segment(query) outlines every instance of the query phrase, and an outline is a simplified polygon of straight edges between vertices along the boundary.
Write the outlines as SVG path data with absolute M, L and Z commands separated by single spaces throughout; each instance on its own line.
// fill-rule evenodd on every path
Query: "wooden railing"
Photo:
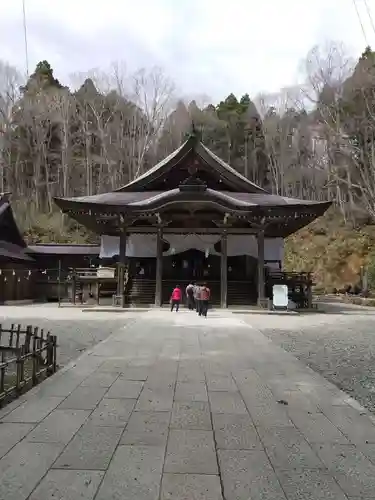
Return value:
M 270 269 L 268 272 L 269 279 L 274 280 L 272 281 L 281 280 L 284 282 L 291 282 L 297 284 L 302 284 L 309 285 L 307 284 L 313 285 L 313 277 L 311 272 L 305 272 L 283 271 Z
M 29 325 L 25 327 L 12 324 L 9 329 L 4 329 L 0 324 L 0 405 L 5 399 L 19 394 L 28 386 L 36 385 L 40 381 L 46 376 L 53 374 L 57 368 L 56 356 L 57 346 L 57 337 L 50 334 L 50 332 L 45 333 L 43 329 Z
M 266 282 L 270 294 L 273 284 L 284 284 L 288 286 L 288 296 L 296 305 L 297 309 L 308 309 L 312 308 L 312 299 L 313 275 L 309 272 L 289 272 L 274 270 L 269 270 Z
M 95 300 L 97 304 L 99 304 L 101 295 L 109 295 L 113 297 L 116 293 L 117 287 L 117 281 L 116 268 L 112 277 L 99 277 L 97 274 L 99 268 L 72 268 L 66 283 L 68 286 L 68 291 L 67 296 L 69 301 L 75 305 L 77 302 L 81 304 L 87 301 L 89 297 Z M 124 277 L 126 287 L 128 275 L 126 273 Z

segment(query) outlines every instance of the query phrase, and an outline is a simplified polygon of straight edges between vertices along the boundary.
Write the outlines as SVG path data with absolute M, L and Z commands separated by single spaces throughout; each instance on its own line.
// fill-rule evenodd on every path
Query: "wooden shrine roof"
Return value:
M 3 261 L 3 260 L 8 261 L 8 260 L 13 261 L 32 261 L 35 260 L 26 254 L 26 248 L 21 247 L 17 245 L 10 243 L 7 241 L 0 240 L 0 260 Z
M 9 198 L 9 194 L 5 193 L 0 193 L 0 260 L 13 260 L 17 261 L 21 260 L 26 261 L 31 261 L 34 260 L 26 254 L 26 244 L 17 225 L 13 212 Z
M 9 198 L 9 194 L 0 194 L 0 236 L 2 240 L 17 245 L 22 248 L 26 248 L 26 244 L 20 231 L 15 220 L 13 212 Z
M 100 252 L 100 245 L 90 244 L 71 244 L 52 243 L 42 244 L 29 245 L 27 248 L 27 253 L 33 255 L 58 255 L 69 255 L 98 256 Z
M 267 193 L 264 189 L 249 180 L 228 164 L 200 142 L 193 133 L 181 146 L 153 167 L 126 185 L 117 189 L 116 192 L 142 191 L 149 186 L 156 180 L 178 166 L 188 158 L 194 157 L 199 162 L 217 174 L 222 180 L 224 184 L 229 186 L 236 191 L 241 191 L 251 193 Z
M 129 211 L 159 210 L 172 202 L 176 203 L 199 202 L 218 202 L 225 208 L 244 211 L 249 210 L 255 207 L 276 207 L 295 206 L 297 209 L 304 206 L 309 207 L 327 205 L 327 208 L 331 203 L 323 202 L 308 201 L 264 193 L 239 193 L 235 192 L 219 191 L 208 188 L 201 192 L 183 192 L 178 188 L 166 191 L 120 192 L 112 192 L 89 196 L 69 198 L 55 198 L 55 202 L 64 211 L 88 210 L 93 210 L 97 212 L 110 210 L 113 211 L 120 211 L 125 208 Z
M 72 198 L 55 198 L 55 202 L 63 212 L 68 214 L 83 225 L 100 234 L 118 234 L 121 228 L 126 226 L 129 231 L 137 232 L 138 226 L 143 226 L 142 230 L 154 229 L 157 224 L 168 224 L 169 228 L 190 227 L 194 232 L 196 228 L 209 229 L 222 228 L 222 222 L 231 218 L 231 229 L 248 231 L 257 227 L 264 226 L 270 236 L 283 237 L 295 232 L 323 214 L 330 207 L 330 202 L 321 202 L 307 201 L 270 194 L 261 187 L 251 182 L 218 157 L 192 135 L 182 146 L 145 173 L 126 185 L 112 192 Z
M 151 192 L 135 193 L 119 192 L 72 199 L 57 199 L 56 202 L 63 211 L 98 234 L 118 234 L 122 225 L 126 225 L 130 232 L 138 232 L 137 227 L 142 226 L 142 233 L 147 226 L 151 229 L 156 227 L 159 218 L 166 221 L 174 221 L 175 227 L 179 220 L 183 224 L 189 218 L 201 223 L 192 226 L 201 228 L 204 223 L 219 223 L 219 228 L 224 218 L 230 218 L 232 226 L 238 229 L 243 228 L 245 232 L 253 226 L 266 225 L 268 236 L 284 237 L 305 226 L 324 213 L 330 207 L 330 202 L 318 202 L 306 201 L 273 195 L 243 193 L 221 192 L 207 188 L 204 192 L 184 192 L 179 189 L 175 189 L 164 192 Z

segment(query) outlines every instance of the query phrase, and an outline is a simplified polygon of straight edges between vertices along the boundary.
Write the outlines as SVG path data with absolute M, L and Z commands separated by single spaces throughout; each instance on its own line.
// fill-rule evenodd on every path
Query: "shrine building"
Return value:
M 282 269 L 284 239 L 325 213 L 331 203 L 300 200 L 271 194 L 243 176 L 206 147 L 193 131 L 186 142 L 159 163 L 126 185 L 108 193 L 70 198 L 55 198 L 55 202 L 63 212 L 102 237 L 100 256 L 103 262 L 117 262 L 117 299 L 123 307 L 136 284 L 141 296 L 148 294 L 155 305 L 160 306 L 168 300 L 171 289 L 177 284 L 183 287 L 191 281 L 208 283 L 211 288 L 213 300 L 223 308 L 237 304 L 241 290 L 241 302 L 261 304 L 267 296 L 267 274 Z

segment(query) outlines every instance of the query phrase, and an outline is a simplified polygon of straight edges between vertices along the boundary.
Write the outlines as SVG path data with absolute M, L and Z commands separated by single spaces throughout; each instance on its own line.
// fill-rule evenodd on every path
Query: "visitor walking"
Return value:
M 194 310 L 195 306 L 194 295 L 194 285 L 192 282 L 188 284 L 186 288 L 186 293 L 188 309 L 190 310 Z
M 176 306 L 176 312 L 178 312 L 182 296 L 182 293 L 180 288 L 179 285 L 176 285 L 172 292 L 170 301 L 171 305 L 171 312 L 173 311 L 175 306 Z
M 200 309 L 199 316 L 202 316 L 207 317 L 207 313 L 209 304 L 210 296 L 210 289 L 208 288 L 206 283 L 204 283 L 200 290 Z
M 201 305 L 200 302 L 200 294 L 201 286 L 197 284 L 196 284 L 194 288 L 193 296 L 194 296 L 195 307 L 198 314 L 199 314 Z

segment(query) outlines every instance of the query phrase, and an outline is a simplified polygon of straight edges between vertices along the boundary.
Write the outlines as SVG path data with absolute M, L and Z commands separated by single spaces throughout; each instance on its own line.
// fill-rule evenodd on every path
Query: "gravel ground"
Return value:
M 308 365 L 347 393 L 371 411 L 375 411 L 375 309 L 335 304 L 326 304 L 321 306 L 327 314 L 320 314 L 263 316 L 259 315 L 246 319 L 250 324 L 260 330 L 273 341 Z
M 57 357 L 60 368 L 76 358 L 86 349 L 102 341 L 117 330 L 121 329 L 130 322 L 134 321 L 136 313 L 129 312 L 121 313 L 94 313 L 84 312 L 70 308 L 62 308 L 58 309 L 53 303 L 46 305 L 18 306 L 2 306 L 0 309 L 0 322 L 4 328 L 9 327 L 12 323 L 16 324 L 37 326 L 51 332 L 52 334 L 57 335 L 58 342 Z

